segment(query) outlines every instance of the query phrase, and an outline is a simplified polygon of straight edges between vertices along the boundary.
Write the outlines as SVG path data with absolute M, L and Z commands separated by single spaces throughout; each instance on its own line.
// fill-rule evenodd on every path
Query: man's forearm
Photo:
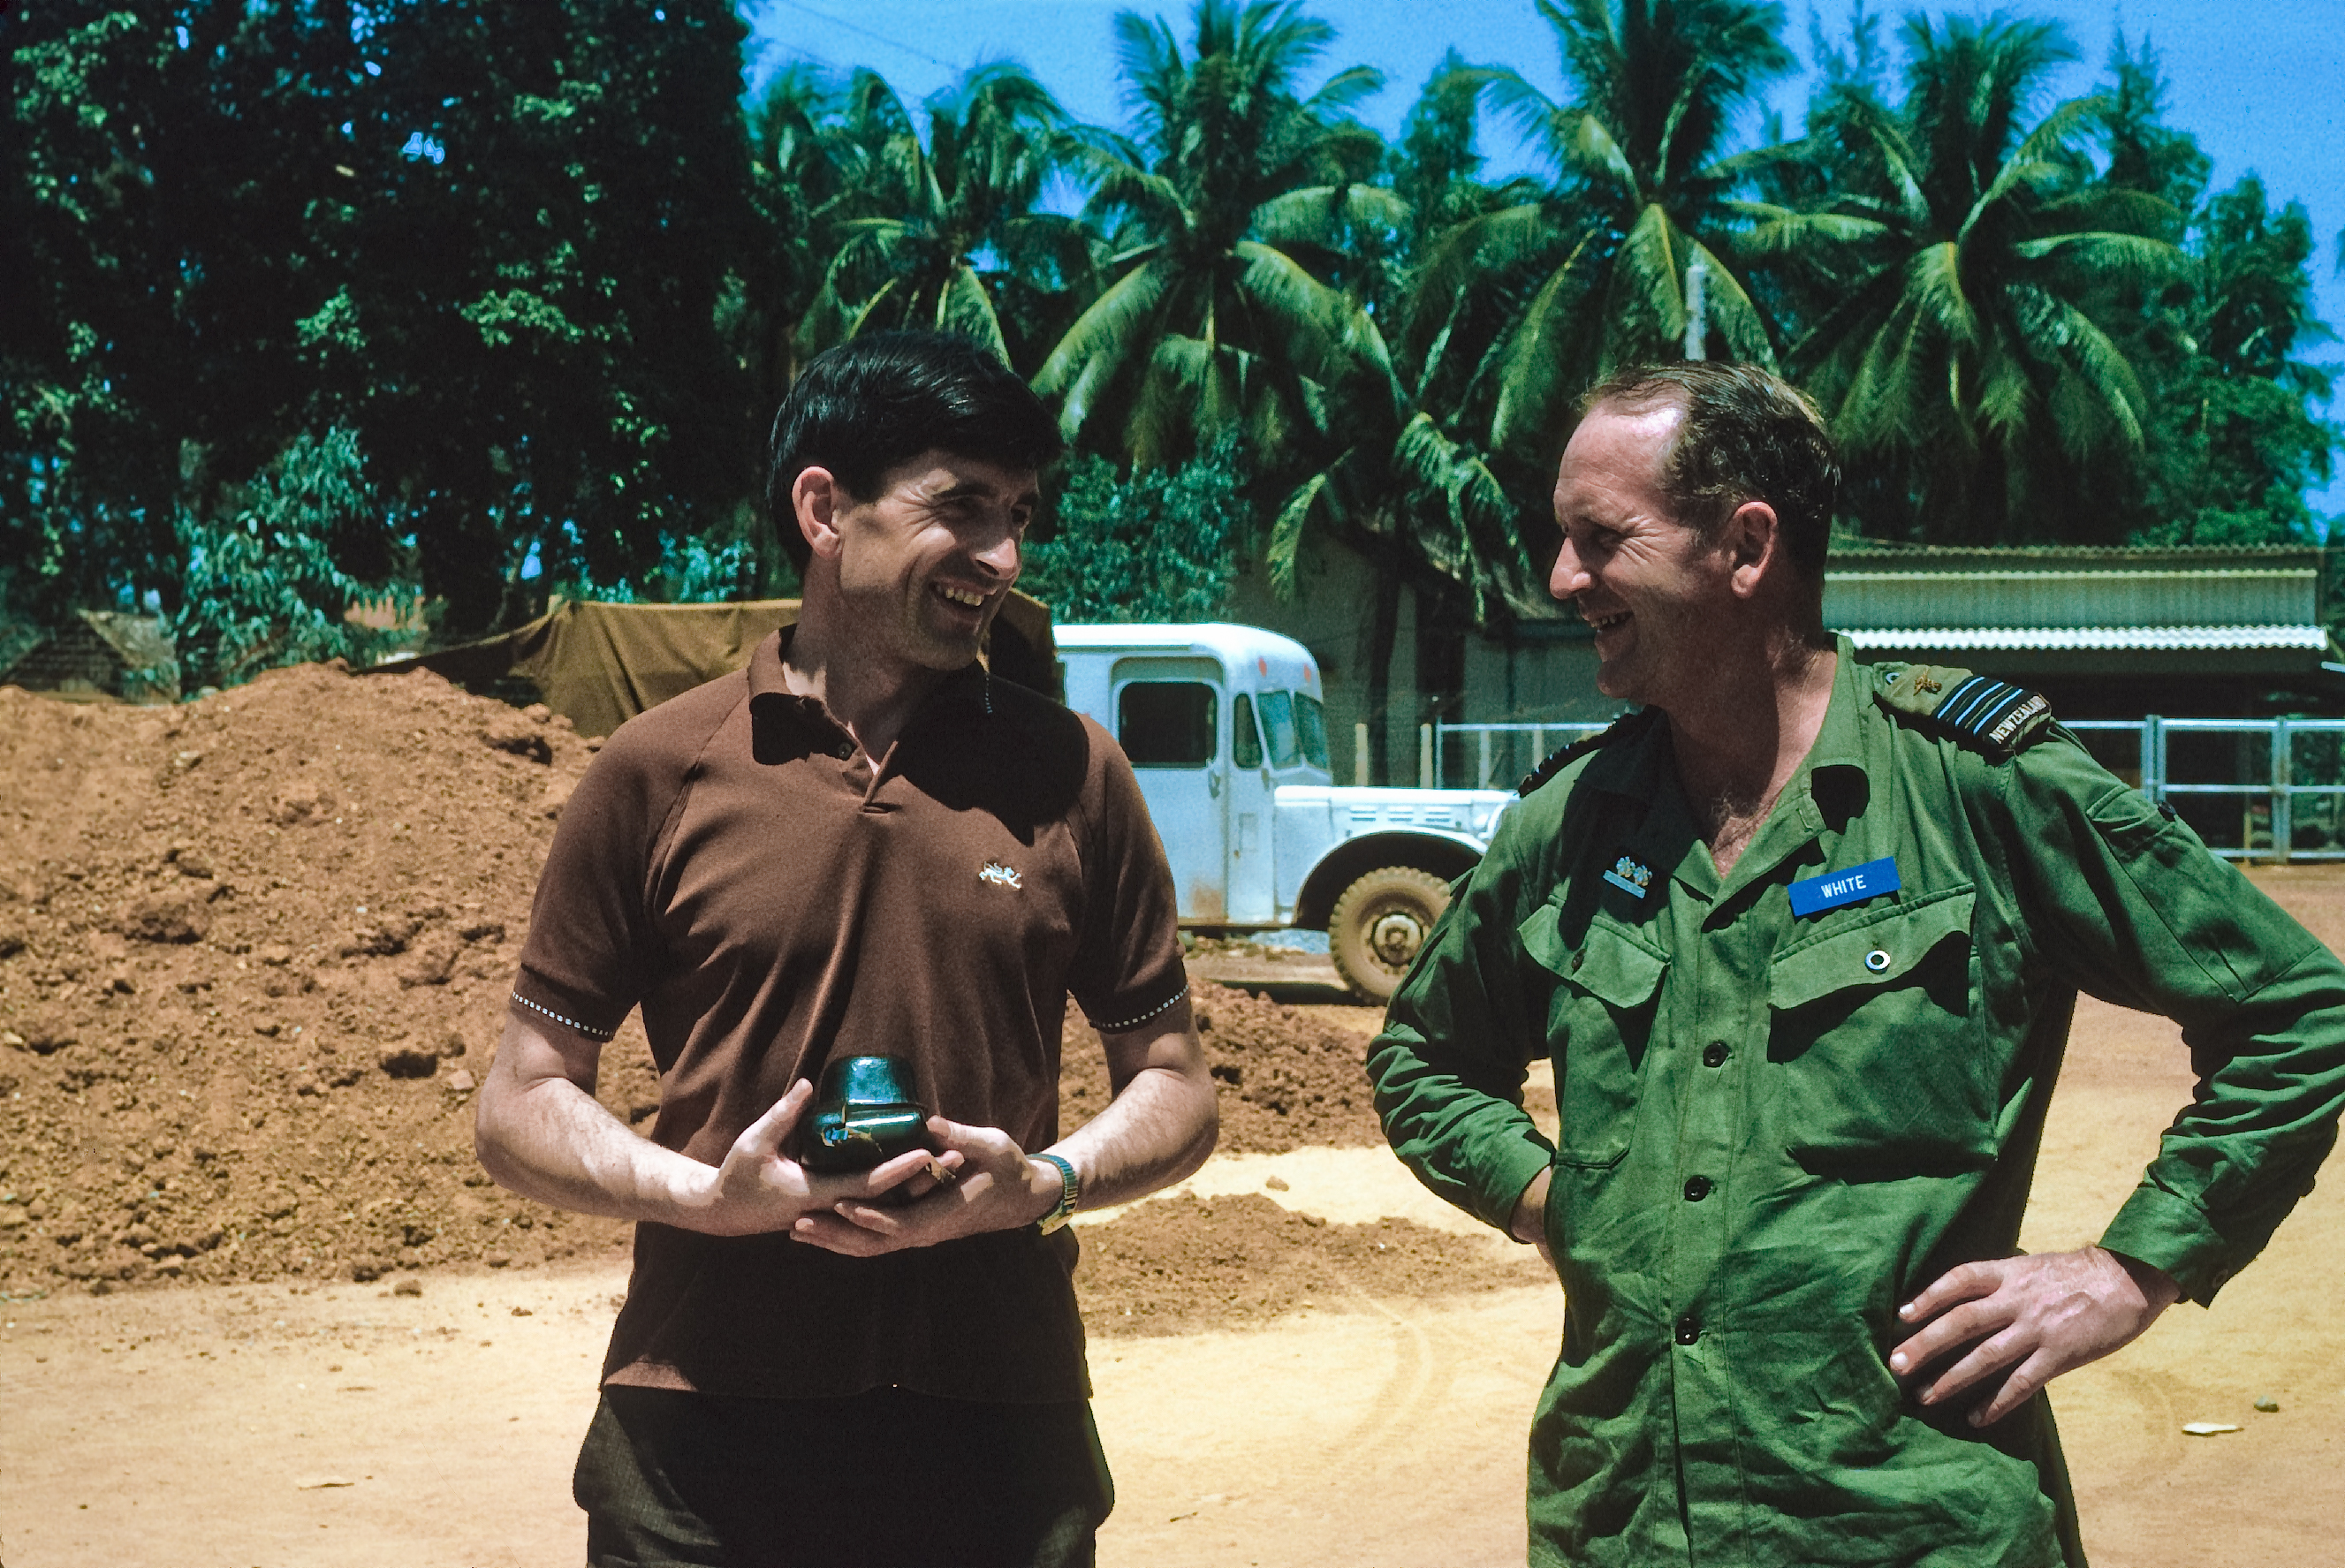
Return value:
M 483 1168 L 498 1183 L 527 1198 L 571 1211 L 626 1219 L 648 1219 L 691 1228 L 714 1194 L 716 1170 L 636 1135 L 592 1097 L 600 1043 L 513 1010 L 475 1107 L 475 1150 Z
M 1110 1104 L 1093 1119 L 1065 1136 L 1048 1150 L 1073 1163 L 1081 1181 L 1081 1208 L 1096 1208 L 1138 1199 L 1192 1174 L 1212 1152 L 1218 1132 L 1218 1099 L 1188 1000 L 1184 997 L 1143 1028 L 1102 1037 L 1114 1091 Z
M 1132 1200 L 1182 1179 L 1201 1167 L 1215 1145 L 1218 1125 L 1217 1103 L 1209 1075 L 1195 1079 L 1172 1067 L 1151 1067 L 1139 1072 L 1099 1115 L 1048 1150 L 1072 1162 L 1081 1176 L 1081 1208 L 1095 1208 Z
M 524 1085 L 507 1084 L 501 1094 L 484 1085 L 475 1128 L 475 1150 L 484 1169 L 502 1186 L 527 1198 L 566 1210 L 611 1218 L 656 1221 L 690 1228 L 716 1179 L 716 1169 L 637 1136 L 577 1085 L 553 1077 Z

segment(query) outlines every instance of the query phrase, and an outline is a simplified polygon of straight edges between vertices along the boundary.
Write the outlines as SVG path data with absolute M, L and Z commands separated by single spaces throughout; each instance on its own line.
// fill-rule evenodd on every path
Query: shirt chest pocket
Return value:
M 1893 1144 L 1912 1175 L 1940 1168 L 1967 1168 L 1992 1148 L 2002 1073 L 1989 1056 L 1980 1024 L 1971 929 L 1976 895 L 1967 886 L 1924 894 L 1829 925 L 1779 949 L 1769 973 L 1771 1100 L 1787 1142 L 1797 1151 L 1839 1151 L 1849 1158 L 1878 1158 Z
M 1545 905 L 1519 927 L 1527 952 L 1558 978 L 1549 1003 L 1548 1040 L 1556 1078 L 1560 1128 L 1558 1162 L 1597 1169 L 1617 1164 L 1627 1152 L 1642 1070 L 1669 956 L 1657 944 L 1599 913 L 1576 939 L 1561 931 L 1557 905 Z

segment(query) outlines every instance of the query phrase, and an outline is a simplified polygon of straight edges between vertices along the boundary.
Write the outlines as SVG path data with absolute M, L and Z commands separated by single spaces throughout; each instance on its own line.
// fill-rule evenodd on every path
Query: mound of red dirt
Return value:
M 1194 981 L 1191 996 L 1211 1070 L 1220 1086 L 1220 1152 L 1276 1153 L 1304 1147 L 1369 1147 L 1383 1142 L 1365 1071 L 1366 1036 L 1320 1023 L 1295 1008 L 1210 982 Z M 1078 1126 L 1109 1103 L 1108 1077 L 1100 1040 L 1071 1007 L 1062 1041 L 1061 1128 Z
M 301 666 L 181 707 L 157 709 L 61 703 L 0 687 L 0 1294 L 144 1280 L 371 1277 L 388 1270 L 487 1262 L 517 1266 L 624 1245 L 625 1225 L 557 1213 L 501 1191 L 472 1158 L 470 1098 L 497 1040 L 538 868 L 561 807 L 592 751 L 559 718 L 470 695 L 429 673 L 355 678 L 332 666 Z M 1238 1152 L 1376 1141 L 1357 1036 L 1244 993 L 1200 984 L 1199 1019 L 1223 1098 L 1222 1148 Z M 655 1108 L 658 1087 L 639 1028 L 632 1022 L 604 1057 L 599 1097 L 633 1123 Z M 1106 1074 L 1096 1037 L 1070 1022 L 1062 1120 L 1072 1127 L 1107 1103 Z
M 1256 1326 L 1306 1307 L 1343 1309 L 1374 1297 L 1468 1294 L 1554 1282 L 1536 1251 L 1491 1235 L 1457 1235 L 1390 1217 L 1370 1224 L 1338 1224 L 1286 1209 L 1261 1195 L 1249 1193 L 1203 1199 L 1186 1193 L 1142 1203 L 1109 1222 L 1081 1229 L 1081 1263 L 1074 1277 L 1087 1327 L 1095 1334 L 1168 1335 L 1213 1329 Z
M 346 1275 L 452 1262 L 528 1263 L 614 1242 L 619 1227 L 553 1214 L 490 1186 L 471 1158 L 469 1094 L 496 1040 L 534 878 L 555 819 L 590 751 L 560 720 L 468 695 L 431 674 L 355 678 L 332 667 L 301 666 L 176 709 L 65 704 L 0 688 L 0 1288 L 15 1294 L 60 1282 Z M 614 1056 L 602 1092 L 623 1115 L 656 1097 L 641 1041 Z

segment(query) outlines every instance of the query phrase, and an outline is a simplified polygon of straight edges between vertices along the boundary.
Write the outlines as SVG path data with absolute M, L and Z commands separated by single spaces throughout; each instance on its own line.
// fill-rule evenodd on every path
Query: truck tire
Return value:
M 1448 886 L 1441 878 L 1411 866 L 1387 866 L 1368 872 L 1353 882 L 1335 901 L 1329 923 L 1330 949 L 1335 966 L 1355 994 L 1378 1006 L 1389 1001 L 1449 899 Z

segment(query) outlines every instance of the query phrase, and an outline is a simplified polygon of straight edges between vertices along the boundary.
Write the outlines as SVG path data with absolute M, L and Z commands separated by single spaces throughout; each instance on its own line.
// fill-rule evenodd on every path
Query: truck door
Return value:
M 1225 810 L 1230 834 L 1226 892 L 1227 918 L 1234 925 L 1269 926 L 1276 923 L 1274 862 L 1274 784 L 1269 770 L 1258 711 L 1263 697 L 1241 692 L 1230 694 L 1231 757 Z
M 1132 764 L 1171 864 L 1182 920 L 1215 926 L 1228 919 L 1225 884 L 1227 837 L 1220 737 L 1223 723 L 1223 675 L 1217 661 L 1173 657 L 1134 657 L 1117 660 L 1111 672 L 1111 697 L 1116 735 Z

